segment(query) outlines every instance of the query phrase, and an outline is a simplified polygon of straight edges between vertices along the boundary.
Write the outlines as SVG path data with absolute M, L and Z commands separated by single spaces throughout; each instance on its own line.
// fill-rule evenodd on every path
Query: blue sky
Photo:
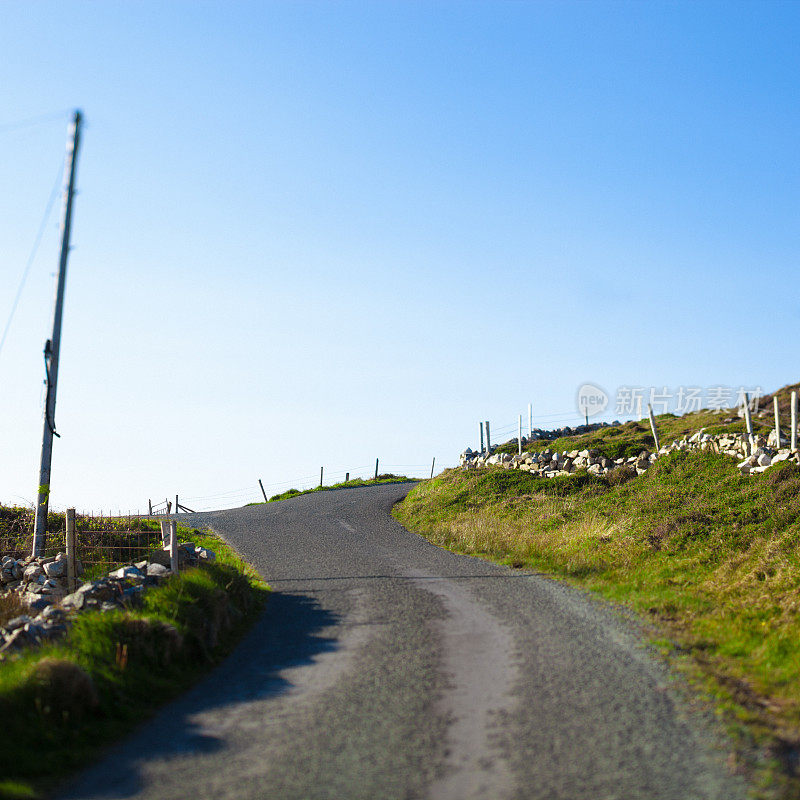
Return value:
M 81 107 L 86 117 L 66 300 L 52 485 L 53 505 L 128 510 L 177 492 L 203 508 L 257 499 L 259 476 L 270 490 L 313 483 L 320 470 L 367 474 L 375 460 L 420 475 L 433 456 L 443 468 L 477 440 L 478 419 L 506 431 L 533 402 L 535 423 L 576 424 L 576 387 L 591 380 L 613 395 L 620 386 L 778 386 L 797 380 L 792 354 L 800 314 L 793 289 L 798 248 L 800 7 L 792 3 L 464 3 L 6 2 L 0 4 L 0 243 L 0 325 L 4 326 L 63 156 L 69 109 Z M 49 333 L 58 242 L 56 207 L 26 283 L 0 359 L 0 502 L 31 502 L 36 489 L 43 392 L 42 346 Z M 47 115 L 52 119 L 21 128 L 14 123 Z

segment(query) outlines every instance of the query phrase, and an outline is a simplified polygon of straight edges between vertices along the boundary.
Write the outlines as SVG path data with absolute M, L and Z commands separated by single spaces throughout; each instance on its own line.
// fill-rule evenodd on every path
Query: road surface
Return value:
M 228 539 L 274 588 L 267 610 L 233 655 L 206 679 L 76 779 L 61 799 L 136 798 L 157 800 L 199 798 L 300 800 L 485 799 L 598 800 L 731 800 L 745 796 L 744 786 L 725 769 L 726 754 L 706 718 L 686 706 L 664 667 L 644 647 L 635 629 L 610 607 L 556 581 L 449 553 L 406 531 L 389 513 L 411 486 L 403 484 L 316 493 L 266 505 L 186 516 L 187 525 L 208 525 Z

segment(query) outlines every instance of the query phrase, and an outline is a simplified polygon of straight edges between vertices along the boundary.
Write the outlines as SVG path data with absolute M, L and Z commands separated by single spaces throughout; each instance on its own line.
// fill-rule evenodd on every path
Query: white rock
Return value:
M 772 458 L 768 455 L 766 453 L 762 453 L 762 454 L 758 456 L 758 466 L 762 467 L 766 467 L 770 466 L 772 462 Z

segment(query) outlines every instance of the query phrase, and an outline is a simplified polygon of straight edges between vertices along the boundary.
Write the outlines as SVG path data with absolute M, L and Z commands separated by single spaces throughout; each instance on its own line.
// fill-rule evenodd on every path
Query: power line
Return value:
M 57 177 L 55 181 L 43 216 L 31 251 L 21 278 L 13 304 L 0 341 L 0 353 L 1 353 L 17 308 L 29 273 L 39 248 L 53 207 L 57 196 L 62 177 L 63 168 L 60 164 Z
M 8 132 L 22 129 L 57 120 L 63 120 L 73 111 L 70 109 L 53 113 L 0 124 L 0 133 Z

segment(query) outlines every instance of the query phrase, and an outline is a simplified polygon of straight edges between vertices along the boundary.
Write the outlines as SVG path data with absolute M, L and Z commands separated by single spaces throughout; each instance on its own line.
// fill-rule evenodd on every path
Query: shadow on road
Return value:
M 58 798 L 126 798 L 138 794 L 144 785 L 140 777 L 140 764 L 145 760 L 168 759 L 176 755 L 207 754 L 223 749 L 226 719 L 232 720 L 240 703 L 278 695 L 291 690 L 292 685 L 279 674 L 282 670 L 312 663 L 318 655 L 338 648 L 333 632 L 338 616 L 320 608 L 316 600 L 305 595 L 273 592 L 264 613 L 229 657 L 188 693 L 166 707 L 124 742 L 111 749 L 99 763 L 82 773 L 66 785 Z M 221 712 L 214 718 L 220 721 L 210 729 L 192 721 L 192 716 L 216 708 Z

